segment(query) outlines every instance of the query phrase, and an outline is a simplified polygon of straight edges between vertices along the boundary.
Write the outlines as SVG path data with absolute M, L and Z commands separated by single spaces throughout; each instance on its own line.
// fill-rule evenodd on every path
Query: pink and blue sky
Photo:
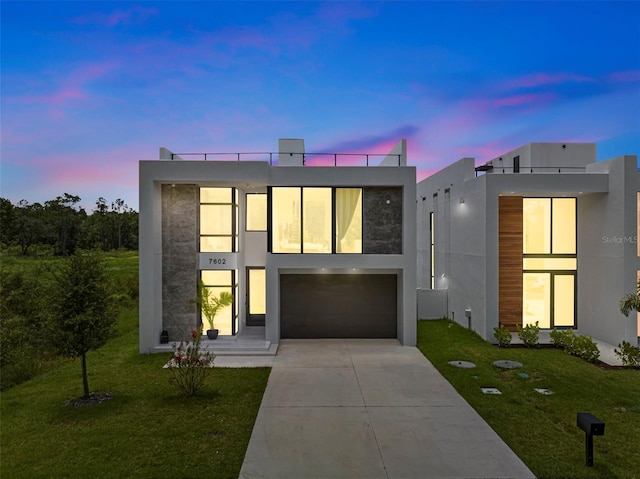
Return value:
M 473 156 L 479 164 L 528 142 L 596 142 L 598 161 L 625 154 L 640 155 L 640 1 L 372 2 L 365 1 L 295 2 L 142 1 L 112 2 L 1 1 L 1 145 L 0 196 L 16 201 L 42 202 L 67 192 L 79 196 L 89 212 L 100 195 L 110 201 L 121 198 L 131 207 L 138 209 L 138 161 L 157 159 L 160 145 L 176 152 L 277 151 L 278 138 L 304 138 L 307 152 L 386 153 L 400 138 L 407 138 L 409 162 L 422 178 L 465 156 Z

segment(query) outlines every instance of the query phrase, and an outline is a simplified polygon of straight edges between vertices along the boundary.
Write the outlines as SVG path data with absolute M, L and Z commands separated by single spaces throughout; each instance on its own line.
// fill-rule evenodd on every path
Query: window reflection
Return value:
M 267 231 L 267 194 L 246 194 L 246 231 Z
M 238 237 L 237 232 L 238 216 L 238 208 L 236 200 L 236 191 L 234 188 L 200 187 L 200 252 L 234 252 L 238 250 Z
M 362 253 L 362 189 L 358 188 L 336 188 L 336 253 Z
M 272 190 L 272 251 L 276 253 L 301 253 L 301 217 L 300 219 L 301 188 L 297 187 L 274 187 Z

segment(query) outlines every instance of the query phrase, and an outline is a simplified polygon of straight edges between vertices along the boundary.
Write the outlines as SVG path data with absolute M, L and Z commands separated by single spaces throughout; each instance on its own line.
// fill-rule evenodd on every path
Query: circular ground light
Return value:
M 471 368 L 475 368 L 476 366 L 474 363 L 466 361 L 451 361 L 447 364 L 457 367 L 470 369 Z
M 519 362 L 515 361 L 505 360 L 500 360 L 493 362 L 493 365 L 499 368 L 504 369 L 512 369 L 519 368 L 523 367 L 523 364 Z

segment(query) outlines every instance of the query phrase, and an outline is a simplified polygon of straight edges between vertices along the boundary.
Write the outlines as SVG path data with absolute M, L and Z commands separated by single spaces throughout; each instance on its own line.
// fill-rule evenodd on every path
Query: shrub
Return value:
M 506 329 L 501 323 L 498 327 L 494 327 L 494 336 L 498 342 L 498 346 L 502 348 L 509 348 L 512 338 L 511 332 Z
M 614 353 L 620 358 L 624 366 L 631 367 L 640 367 L 640 347 L 633 346 L 628 342 L 623 340 L 622 344 L 618 344 L 618 349 L 614 349 Z
M 4 390 L 28 380 L 42 370 L 51 353 L 51 346 L 46 334 L 41 334 L 46 327 L 46 312 L 50 303 L 49 278 L 41 267 L 34 267 L 31 272 L 22 268 L 11 271 L 3 270 L 0 276 L 0 390 Z
M 558 330 L 554 328 L 550 333 L 551 338 L 554 346 L 562 349 L 569 354 L 582 358 L 590 362 L 595 363 L 599 358 L 600 352 L 597 346 L 590 336 L 583 336 L 585 335 L 576 336 L 574 332 L 570 329 L 562 330 Z
M 600 352 L 597 346 L 590 336 L 579 335 L 581 336 L 577 336 L 573 342 L 573 354 L 586 360 L 589 362 L 594 363 L 599 359 Z
M 560 330 L 554 329 L 550 332 L 550 336 L 552 340 L 554 347 L 561 349 L 565 349 L 571 348 L 575 339 L 575 333 L 570 329 Z
M 206 378 L 209 374 L 215 357 L 212 352 L 200 350 L 201 342 L 201 334 L 194 329 L 191 334 L 192 340 L 182 341 L 177 345 L 174 344 L 174 354 L 169 363 L 169 370 L 171 375 L 169 379 L 169 383 L 174 386 L 184 395 L 189 397 L 195 395 L 204 385 Z
M 538 347 L 538 338 L 540 329 L 537 320 L 535 324 L 527 324 L 524 328 L 518 325 L 518 336 L 523 342 L 525 346 L 530 348 L 534 347 Z

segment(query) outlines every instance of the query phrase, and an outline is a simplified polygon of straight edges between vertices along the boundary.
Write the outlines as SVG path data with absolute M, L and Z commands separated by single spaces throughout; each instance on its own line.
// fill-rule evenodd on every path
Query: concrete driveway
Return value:
M 534 478 L 528 468 L 466 402 L 415 347 L 402 347 L 396 340 L 287 340 L 281 342 L 261 405 L 240 474 L 241 479 L 265 478 L 292 479 L 315 478 L 411 478 Z

